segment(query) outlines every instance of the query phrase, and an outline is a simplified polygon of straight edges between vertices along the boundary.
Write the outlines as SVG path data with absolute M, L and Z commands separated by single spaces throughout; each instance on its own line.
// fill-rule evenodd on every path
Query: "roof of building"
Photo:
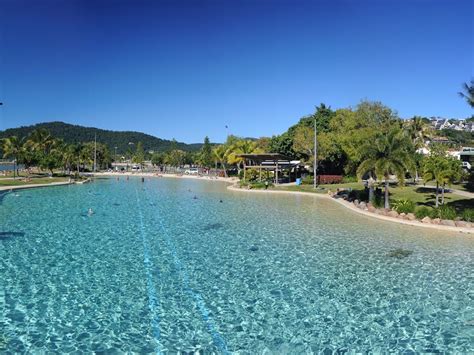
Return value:
M 290 161 L 291 159 L 290 157 L 277 153 L 257 153 L 255 154 L 237 154 L 238 157 L 240 157 L 251 160 L 258 161 L 279 161 L 281 160 L 286 161 Z

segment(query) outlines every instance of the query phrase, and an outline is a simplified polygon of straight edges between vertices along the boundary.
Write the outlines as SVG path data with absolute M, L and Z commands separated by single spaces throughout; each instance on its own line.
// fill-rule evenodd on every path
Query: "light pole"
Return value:
M 316 117 L 314 120 L 314 162 L 313 166 L 314 164 L 313 170 L 314 168 L 314 189 L 316 189 L 317 185 L 317 134 Z
M 130 142 L 128 143 L 129 147 L 134 146 L 134 142 Z M 132 160 L 132 156 L 131 147 L 130 149 L 130 164 Z M 128 171 L 129 166 L 127 162 L 127 164 L 127 173 Z
M 115 169 L 117 172 L 117 146 L 114 147 L 115 151 L 115 159 L 114 157 L 115 163 Z

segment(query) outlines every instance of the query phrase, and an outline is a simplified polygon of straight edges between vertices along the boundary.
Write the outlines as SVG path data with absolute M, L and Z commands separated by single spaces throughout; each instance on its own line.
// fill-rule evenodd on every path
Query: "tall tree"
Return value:
M 208 168 L 212 166 L 213 161 L 212 152 L 212 147 L 208 136 L 206 136 L 204 140 L 204 143 L 199 154 L 199 155 L 198 159 L 200 164 L 204 167 Z
M 379 133 L 373 142 L 367 143 L 364 150 L 365 156 L 357 169 L 357 173 L 360 178 L 369 171 L 374 171 L 377 178 L 384 181 L 385 191 L 385 209 L 390 208 L 389 197 L 389 183 L 391 175 L 395 175 L 399 183 L 404 183 L 405 173 L 412 168 L 413 164 L 410 149 L 411 141 L 404 131 L 396 127 L 391 129 L 387 134 Z
M 33 131 L 28 138 L 31 143 L 31 147 L 40 154 L 47 155 L 52 148 L 55 143 L 54 139 L 49 132 L 45 128 L 41 128 Z
M 427 119 L 419 116 L 414 116 L 413 118 L 406 122 L 406 126 L 412 141 L 414 149 L 418 150 L 425 147 L 427 141 L 433 137 L 433 130 L 429 124 Z M 420 165 L 420 159 L 415 158 L 415 181 L 418 181 L 418 172 Z M 414 154 L 418 154 L 417 152 L 413 152 Z
M 225 177 L 227 177 L 227 169 L 226 165 L 228 160 L 230 151 L 227 145 L 221 145 L 214 147 L 213 152 L 212 150 L 215 159 L 222 167 L 223 168 Z
M 230 164 L 236 164 L 236 165 L 240 173 L 244 159 L 238 155 L 244 154 L 261 153 L 263 152 L 257 147 L 256 141 L 241 139 L 232 144 L 229 148 L 230 152 L 227 162 Z
M 143 163 L 145 160 L 145 153 L 143 148 L 143 144 L 140 142 L 138 142 L 136 148 L 135 154 L 133 155 L 132 162 L 140 165 L 140 169 L 142 167 Z
M 463 83 L 463 91 L 458 92 L 459 96 L 465 99 L 469 106 L 470 105 L 473 109 L 474 107 L 474 79 L 471 79 L 470 84 L 466 83 Z
M 151 161 L 152 165 L 157 166 L 159 166 L 163 164 L 164 162 L 164 153 L 156 152 L 152 154 Z
M 167 155 L 165 157 L 165 162 L 169 165 L 175 167 L 180 167 L 184 164 L 186 157 L 186 152 L 183 151 L 178 149 L 175 149 L 165 154 Z
M 438 149 L 434 149 L 429 156 L 424 158 L 422 168 L 424 181 L 427 182 L 434 181 L 436 184 L 436 193 L 435 206 L 439 208 L 439 191 L 441 186 L 441 203 L 444 204 L 445 187 L 450 185 L 461 178 L 463 173 L 461 163 L 456 159 L 448 156 L 442 151 Z
M 24 141 L 16 136 L 10 136 L 12 137 L 4 138 L 2 141 L 3 158 L 12 158 L 14 162 L 14 170 L 16 171 L 17 167 L 16 165 L 19 157 L 22 152 L 23 146 Z

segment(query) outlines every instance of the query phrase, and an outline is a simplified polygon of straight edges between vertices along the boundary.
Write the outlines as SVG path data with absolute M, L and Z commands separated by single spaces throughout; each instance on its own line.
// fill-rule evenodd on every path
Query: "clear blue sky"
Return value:
M 473 112 L 457 95 L 462 83 L 473 77 L 474 17 L 472 0 L 332 0 L 320 1 L 278 0 L 154 1 L 0 0 L 0 100 L 5 103 L 0 109 L 0 129 L 53 120 L 117 130 L 137 130 L 165 138 L 188 142 L 200 142 L 206 134 L 214 141 L 223 141 L 228 132 L 243 136 L 268 136 L 281 133 L 322 102 L 334 108 L 353 106 L 363 99 L 379 100 L 398 111 L 401 117 L 416 115 L 468 118 Z

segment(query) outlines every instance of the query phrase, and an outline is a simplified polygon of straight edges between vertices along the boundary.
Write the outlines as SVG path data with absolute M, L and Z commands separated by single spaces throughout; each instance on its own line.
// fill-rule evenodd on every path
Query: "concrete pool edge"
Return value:
M 435 229 L 439 231 L 446 231 L 467 234 L 474 234 L 474 228 L 470 228 L 456 227 L 434 224 L 423 223 L 419 221 L 411 221 L 372 213 L 358 208 L 350 202 L 342 199 L 336 199 L 326 194 L 322 194 L 299 191 L 284 191 L 268 190 L 246 189 L 239 188 L 235 185 L 229 185 L 226 189 L 233 191 L 241 192 L 262 193 L 285 194 L 303 195 L 330 200 L 353 211 L 366 216 L 389 222 L 407 225 L 411 226 Z
M 2 186 L 0 187 L 0 191 L 6 191 L 24 189 L 39 188 L 44 187 L 57 186 L 61 186 L 74 184 L 74 182 L 65 181 L 63 182 L 55 182 L 47 184 L 32 184 L 24 185 L 6 186 Z

